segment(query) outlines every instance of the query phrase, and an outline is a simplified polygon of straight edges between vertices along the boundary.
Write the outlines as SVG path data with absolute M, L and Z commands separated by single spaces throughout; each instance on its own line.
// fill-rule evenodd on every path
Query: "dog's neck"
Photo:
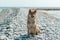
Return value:
M 36 19 L 30 20 L 30 17 L 28 20 L 28 25 L 32 26 L 36 25 Z

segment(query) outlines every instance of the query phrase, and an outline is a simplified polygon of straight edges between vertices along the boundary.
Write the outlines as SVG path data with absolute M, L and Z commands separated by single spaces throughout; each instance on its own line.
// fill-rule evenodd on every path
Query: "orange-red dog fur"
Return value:
M 30 33 L 33 37 L 39 33 L 41 33 L 41 29 L 40 31 L 39 27 L 36 26 L 36 10 L 34 9 L 30 9 L 29 12 L 27 22 L 28 34 L 29 37 Z

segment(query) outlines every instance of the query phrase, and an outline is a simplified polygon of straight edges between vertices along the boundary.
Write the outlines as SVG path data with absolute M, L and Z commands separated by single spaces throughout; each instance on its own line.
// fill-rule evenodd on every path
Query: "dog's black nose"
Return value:
M 33 18 L 35 16 L 30 16 Z

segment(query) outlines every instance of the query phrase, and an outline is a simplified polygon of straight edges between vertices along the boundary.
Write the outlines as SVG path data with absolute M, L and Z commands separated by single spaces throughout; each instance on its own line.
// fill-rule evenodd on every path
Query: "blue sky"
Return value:
M 60 0 L 0 0 L 0 7 L 60 7 Z

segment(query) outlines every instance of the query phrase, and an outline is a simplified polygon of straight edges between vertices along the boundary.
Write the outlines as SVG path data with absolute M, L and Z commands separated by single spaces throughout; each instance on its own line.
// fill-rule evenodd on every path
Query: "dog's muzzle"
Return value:
M 35 16 L 30 16 L 33 18 Z

